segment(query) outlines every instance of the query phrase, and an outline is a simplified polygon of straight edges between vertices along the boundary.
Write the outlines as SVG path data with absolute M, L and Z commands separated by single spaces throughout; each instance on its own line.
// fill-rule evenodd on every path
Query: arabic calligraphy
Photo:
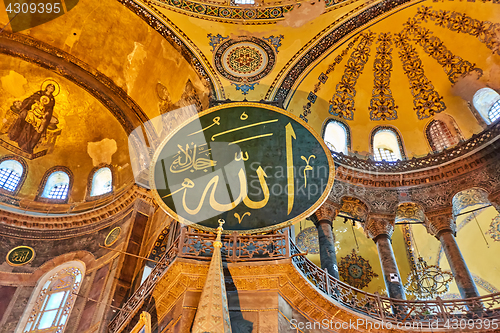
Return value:
M 188 170 L 192 172 L 196 170 L 203 170 L 216 165 L 216 161 L 214 161 L 209 158 L 203 157 L 199 157 L 199 155 L 202 155 L 210 157 L 210 150 L 203 147 L 201 148 L 197 147 L 197 145 L 192 143 L 194 148 L 190 148 L 188 144 L 186 144 L 185 150 L 181 145 L 177 145 L 180 151 L 174 156 L 177 156 L 170 166 L 170 171 L 173 173 L 179 173 Z
M 10 251 L 7 255 L 7 262 L 12 266 L 18 266 L 23 265 L 28 263 L 33 259 L 35 254 L 33 249 L 27 246 L 18 246 Z
M 248 119 L 248 115 L 244 112 L 243 112 L 240 117 L 240 120 L 244 120 Z
M 242 126 L 240 127 L 227 130 L 220 133 L 214 134 L 211 138 L 212 141 L 214 141 L 216 136 L 217 137 L 226 134 L 244 129 L 261 125 L 271 123 L 277 122 L 279 120 L 277 119 L 271 119 L 273 120 L 264 121 L 248 125 Z
M 313 167 L 309 165 L 310 159 L 312 158 L 316 158 L 316 156 L 314 155 L 310 155 L 306 160 L 305 156 L 301 156 L 301 159 L 305 161 L 306 163 L 306 165 L 304 171 L 303 171 L 305 183 L 304 181 L 304 187 L 307 187 L 307 176 L 306 171 L 313 170 Z
M 241 216 L 237 213 L 234 213 L 234 217 L 237 218 L 238 222 L 238 224 L 241 224 L 242 219 L 246 216 L 251 216 L 251 213 L 250 212 L 246 212 L 240 217 Z
M 219 118 L 218 116 L 213 118 L 213 124 L 210 125 L 206 127 L 201 129 L 201 130 L 194 132 L 188 135 L 189 136 L 191 136 L 198 133 L 203 132 L 207 129 L 208 129 L 215 125 L 220 125 L 220 116 Z
M 286 132 L 286 154 L 287 176 L 287 188 L 288 198 L 287 215 L 289 215 L 293 207 L 294 201 L 294 174 L 293 155 L 292 138 L 296 140 L 296 135 L 290 122 L 285 126 Z
M 239 160 L 247 161 L 249 159 L 248 152 L 241 152 L 238 154 L 236 151 L 235 156 L 235 161 L 241 161 Z M 239 155 L 239 157 L 237 156 Z

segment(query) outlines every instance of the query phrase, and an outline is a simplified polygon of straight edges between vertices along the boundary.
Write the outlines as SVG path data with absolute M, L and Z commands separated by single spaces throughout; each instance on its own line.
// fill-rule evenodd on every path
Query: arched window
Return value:
M 399 135 L 395 130 L 389 127 L 380 127 L 372 132 L 372 144 L 374 159 L 377 161 L 381 161 L 392 162 L 403 159 L 404 153 Z
M 91 185 L 91 189 L 90 196 L 98 196 L 103 195 L 112 191 L 112 173 L 110 167 L 102 167 L 97 170 L 93 173 Z
M 39 281 L 31 297 L 30 301 L 22 318 L 19 323 L 20 327 L 16 332 L 21 332 L 25 333 L 32 332 L 63 332 L 71 312 L 82 281 L 83 276 L 85 272 L 85 267 L 83 263 L 79 261 L 72 261 L 59 266 L 44 275 Z
M 66 202 L 68 198 L 68 191 L 69 193 L 71 179 L 67 172 L 60 170 L 55 170 L 51 172 L 49 171 L 47 172 L 48 176 L 43 187 L 43 191 L 40 196 L 41 198 Z
M 487 124 L 489 124 L 500 118 L 500 95 L 494 90 L 490 88 L 482 88 L 475 93 L 473 97 L 473 104 L 475 108 L 483 118 Z
M 326 124 L 323 134 L 323 139 L 326 144 L 328 148 L 334 151 L 339 152 L 346 154 L 348 153 L 349 144 L 349 140 L 350 136 L 348 127 L 344 123 L 331 119 Z
M 19 161 L 11 159 L 7 159 L 0 163 L 0 188 L 6 190 L 10 192 L 16 192 L 19 188 L 23 174 L 24 170 L 23 165 Z
M 443 149 L 451 147 L 457 144 L 459 140 L 453 135 L 447 126 L 444 122 L 440 120 L 434 119 L 429 124 L 426 130 L 427 139 L 434 152 L 435 151 L 442 151 Z

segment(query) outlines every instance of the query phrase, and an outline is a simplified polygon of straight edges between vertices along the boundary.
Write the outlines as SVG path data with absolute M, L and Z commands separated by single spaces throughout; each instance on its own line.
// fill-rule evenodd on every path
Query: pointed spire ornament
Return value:
M 221 235 L 223 230 L 222 225 L 226 222 L 222 219 L 219 219 L 219 226 L 217 229 L 217 237 L 213 244 L 214 249 L 213 254 L 208 272 L 206 281 L 201 295 L 192 330 L 193 333 L 231 333 L 231 328 L 224 277 L 221 255 L 221 246 L 222 248 Z

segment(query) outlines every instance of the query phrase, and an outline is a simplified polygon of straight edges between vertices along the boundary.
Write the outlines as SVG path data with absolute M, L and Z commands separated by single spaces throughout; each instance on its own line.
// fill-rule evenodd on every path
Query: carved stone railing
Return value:
M 450 162 L 476 150 L 478 150 L 486 144 L 497 139 L 500 134 L 500 121 L 498 121 L 480 133 L 473 135 L 469 140 L 462 142 L 451 148 L 438 153 L 432 153 L 423 157 L 400 161 L 395 162 L 375 161 L 371 159 L 362 159 L 355 156 L 349 156 L 333 151 L 331 151 L 333 157 L 336 164 L 340 165 L 347 168 L 361 170 L 364 172 L 395 173 L 408 172 L 442 165 L 446 163 Z
M 371 294 L 355 288 L 334 278 L 303 256 L 296 256 L 301 252 L 291 241 L 290 245 L 293 263 L 306 279 L 322 292 L 338 303 L 355 311 L 386 323 L 390 322 L 395 329 L 398 324 L 407 322 L 417 326 L 412 328 L 422 329 L 429 328 L 448 328 L 452 331 L 455 324 L 462 325 L 470 322 L 475 331 L 486 330 L 486 324 L 490 330 L 494 321 L 500 329 L 500 293 L 492 294 L 474 298 L 454 300 L 443 300 L 438 297 L 436 300 L 414 301 L 393 299 L 375 294 Z
M 394 329 L 400 323 L 417 323 L 417 329 L 436 328 L 448 328 L 452 330 L 455 324 L 462 325 L 469 322 L 473 324 L 476 331 L 491 329 L 494 322 L 500 326 L 500 293 L 492 294 L 475 298 L 452 300 L 444 300 L 440 299 L 423 301 L 399 300 L 368 293 L 353 287 L 333 277 L 307 259 L 290 239 L 288 232 L 266 235 L 239 235 L 235 233 L 223 236 L 223 246 L 222 250 L 223 260 L 235 262 L 239 261 L 262 260 L 291 259 L 298 272 L 316 288 L 336 303 L 375 320 L 381 321 L 392 324 Z M 177 257 L 200 260 L 210 260 L 213 252 L 212 242 L 216 239 L 214 234 L 188 232 L 183 228 L 180 235 L 155 267 L 150 275 L 134 294 L 129 299 L 108 326 L 110 333 L 116 333 L 122 331 L 138 311 L 175 258 Z

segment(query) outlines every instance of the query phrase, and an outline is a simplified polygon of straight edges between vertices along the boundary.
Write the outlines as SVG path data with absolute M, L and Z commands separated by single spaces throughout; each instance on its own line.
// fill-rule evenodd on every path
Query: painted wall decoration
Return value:
M 496 241 L 500 241 L 500 215 L 497 215 L 492 221 L 490 225 L 490 227 L 486 234 L 487 234 Z
M 452 200 L 453 214 L 455 217 L 460 213 L 465 211 L 469 207 L 477 205 L 485 206 L 490 204 L 488 197 L 488 193 L 482 189 L 478 188 L 472 188 L 456 193 Z
M 357 254 L 355 250 L 353 249 L 351 254 L 347 256 L 342 258 L 338 267 L 339 269 L 339 274 L 343 281 L 356 288 L 361 289 L 365 287 L 370 283 L 372 279 L 379 276 L 373 270 L 368 260 Z
M 150 183 L 156 201 L 171 217 L 185 224 L 192 224 L 196 228 L 213 231 L 221 218 L 225 220 L 224 232 L 239 231 L 249 233 L 269 231 L 285 227 L 310 215 L 325 201 L 333 185 L 334 175 L 334 166 L 330 151 L 316 132 L 294 116 L 282 109 L 257 103 L 231 103 L 212 108 L 192 117 L 166 139 L 154 154 Z
M 40 90 L 33 93 L 22 100 L 17 100 L 7 109 L 4 117 L 4 121 L 0 130 L 0 137 L 2 146 L 26 158 L 31 159 L 45 155 L 50 150 L 54 147 L 57 137 L 61 134 L 61 130 L 58 126 L 59 122 L 58 118 L 54 111 L 56 107 L 56 102 L 55 97 L 59 94 L 61 89 L 57 81 L 51 79 L 47 79 L 41 83 Z
M 278 50 L 281 45 L 282 35 L 276 37 L 272 36 L 262 39 L 254 37 L 243 37 L 236 39 L 230 39 L 224 36 L 208 34 L 209 44 L 213 49 L 214 55 L 213 59 L 216 70 L 233 85 L 245 95 L 248 94 L 248 90 L 253 90 L 258 81 L 270 73 L 274 67 Z
M 316 227 L 308 227 L 301 231 L 296 237 L 296 244 L 302 252 L 306 252 L 306 251 L 310 254 L 319 254 L 319 245 L 318 232 Z
M 34 259 L 35 255 L 35 252 L 33 248 L 26 246 L 19 246 L 10 250 L 7 255 L 6 258 L 7 263 L 12 266 L 19 266 L 24 265 L 30 262 Z

